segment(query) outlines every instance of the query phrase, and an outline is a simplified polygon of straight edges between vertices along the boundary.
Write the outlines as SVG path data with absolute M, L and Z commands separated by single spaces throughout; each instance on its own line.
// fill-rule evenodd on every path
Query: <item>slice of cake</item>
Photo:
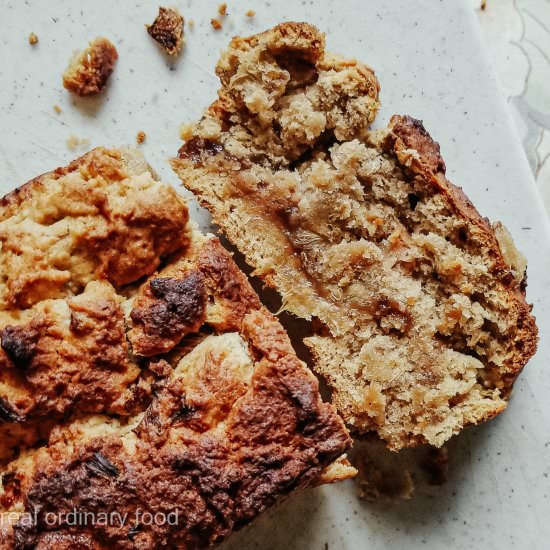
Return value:
M 503 411 L 514 380 L 536 349 L 537 330 L 525 298 L 525 260 L 515 248 L 506 229 L 481 217 L 459 188 L 447 181 L 439 148 L 417 119 L 395 115 L 387 128 L 373 132 L 367 129 L 376 111 L 377 83 L 371 71 L 356 61 L 346 61 L 325 52 L 323 35 L 308 24 L 286 23 L 250 38 L 234 38 L 216 66 L 221 83 L 217 98 L 198 123 L 185 129 L 185 141 L 172 165 L 186 187 L 193 192 L 263 280 L 281 293 L 283 307 L 301 317 L 314 320 L 314 333 L 306 342 L 314 356 L 314 369 L 326 378 L 333 390 L 333 401 L 350 427 L 362 432 L 376 432 L 394 450 L 423 443 L 439 446 L 465 426 L 482 422 Z
M 157 181 L 139 152 L 99 148 L 64 168 L 38 178 L 4 198 L 1 209 L 2 270 L 0 333 L 0 548 L 208 548 L 296 489 L 348 478 L 356 473 L 342 455 L 351 443 L 347 430 L 331 405 L 321 401 L 317 379 L 296 356 L 281 324 L 262 305 L 243 274 L 216 238 L 202 235 L 189 220 L 186 205 L 172 188 Z

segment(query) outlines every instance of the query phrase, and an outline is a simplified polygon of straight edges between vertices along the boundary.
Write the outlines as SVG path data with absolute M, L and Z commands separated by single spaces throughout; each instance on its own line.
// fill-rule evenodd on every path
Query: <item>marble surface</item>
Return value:
M 327 32 L 328 48 L 361 58 L 375 68 L 382 84 L 382 108 L 376 125 L 385 125 L 392 113 L 408 113 L 421 119 L 441 146 L 451 180 L 463 188 L 485 216 L 505 222 L 529 260 L 529 300 L 533 303 L 541 333 L 539 351 L 519 380 L 508 411 L 494 421 L 451 440 L 451 475 L 444 487 L 426 487 L 416 492 L 412 500 L 395 503 L 366 503 L 358 500 L 353 482 L 311 490 L 295 496 L 228 541 L 224 549 L 260 548 L 264 550 L 315 549 L 408 549 L 527 548 L 544 550 L 550 537 L 550 372 L 547 365 L 550 354 L 550 307 L 547 299 L 550 237 L 547 221 L 530 166 L 537 167 L 535 150 L 541 158 L 538 181 L 547 169 L 541 143 L 526 157 L 509 109 L 515 109 L 518 123 L 527 109 L 549 115 L 543 85 L 528 84 L 529 91 L 511 84 L 516 65 L 507 58 L 520 55 L 491 20 L 502 12 L 512 38 L 533 56 L 535 49 L 517 29 L 518 10 L 530 0 L 517 0 L 515 7 L 505 0 L 489 0 L 488 10 L 479 14 L 469 0 L 414 0 L 390 3 L 386 0 L 290 0 L 279 2 L 260 0 L 231 0 L 223 30 L 216 32 L 209 27 L 219 2 L 207 0 L 174 0 L 186 17 L 195 19 L 195 28 L 189 31 L 185 52 L 176 62 L 167 59 L 146 34 L 142 24 L 152 21 L 158 4 L 148 1 L 0 0 L 4 32 L 0 36 L 0 192 L 7 192 L 32 177 L 67 162 L 86 149 L 68 150 L 65 142 L 71 134 L 89 140 L 88 146 L 133 143 L 139 129 L 148 133 L 142 150 L 164 180 L 179 185 L 166 161 L 179 148 L 178 124 L 196 119 L 214 96 L 218 84 L 212 72 L 219 52 L 233 34 L 250 34 L 287 19 L 311 21 Z M 74 99 L 61 87 L 61 76 L 71 52 L 101 33 L 114 41 L 121 56 L 104 96 L 88 100 Z M 537 128 L 525 124 L 519 131 L 529 152 Z M 210 227 L 208 215 L 192 202 L 192 214 L 205 229 Z M 477 19 L 485 18 L 492 50 L 486 49 Z M 492 64 L 510 86 L 504 94 L 491 71 Z M 40 42 L 32 48 L 26 39 L 33 30 Z M 510 51 L 491 59 L 489 51 L 500 51 L 498 44 Z M 253 19 L 243 15 L 251 7 L 258 13 Z
M 472 0 L 485 38 L 485 44 L 491 57 L 492 64 L 513 117 L 530 165 L 535 177 L 548 214 L 550 215 L 550 0 L 488 0 L 485 10 L 479 9 L 480 4 L 479 0 Z

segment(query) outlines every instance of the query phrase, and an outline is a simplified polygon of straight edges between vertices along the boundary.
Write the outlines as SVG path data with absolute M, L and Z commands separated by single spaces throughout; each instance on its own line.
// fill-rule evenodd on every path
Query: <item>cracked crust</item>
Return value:
M 36 302 L 49 298 L 59 298 L 81 292 L 88 282 L 95 279 L 106 279 L 117 289 L 154 272 L 164 258 L 184 246 L 186 240 L 187 208 L 174 190 L 152 178 L 145 161 L 130 151 L 98 148 L 65 167 L 38 177 L 4 197 L 0 204 L 0 242 L 2 247 L 0 289 L 0 310 L 31 307 Z
M 308 25 L 284 24 L 254 37 L 233 39 L 216 68 L 222 84 L 218 96 L 197 124 L 188 127 L 173 168 L 255 269 L 255 273 L 281 294 L 284 308 L 314 322 L 315 335 L 306 341 L 314 356 L 315 370 L 326 378 L 333 390 L 332 399 L 349 426 L 361 432 L 376 432 L 393 450 L 425 443 L 439 446 L 465 426 L 488 420 L 503 411 L 514 380 L 536 349 L 537 329 L 525 297 L 525 261 L 500 223 L 492 227 L 458 188 L 448 182 L 439 149 L 419 120 L 395 115 L 387 129 L 368 131 L 369 116 L 355 117 L 357 105 L 371 105 L 377 96 L 352 75 L 366 75 L 356 62 L 340 62 L 328 70 L 323 35 Z M 348 71 L 345 81 L 339 78 L 341 70 Z
M 5 266 L 0 315 L 0 548 L 157 548 L 166 547 L 205 548 L 214 545 L 296 489 L 350 478 L 356 472 L 341 455 L 350 447 L 349 434 L 332 406 L 321 401 L 317 380 L 295 354 L 281 324 L 261 305 L 248 280 L 216 238 L 200 234 L 188 220 L 187 207 L 172 188 L 157 181 L 139 152 L 97 149 L 66 167 L 36 179 L 4 198 L 0 210 L 0 232 Z M 176 524 L 104 523 L 71 525 L 66 513 L 76 508 L 82 513 L 152 514 L 178 512 Z M 34 277 L 40 266 L 42 283 L 13 297 L 13 289 L 23 277 Z M 64 273 L 66 284 L 58 285 L 58 270 Z

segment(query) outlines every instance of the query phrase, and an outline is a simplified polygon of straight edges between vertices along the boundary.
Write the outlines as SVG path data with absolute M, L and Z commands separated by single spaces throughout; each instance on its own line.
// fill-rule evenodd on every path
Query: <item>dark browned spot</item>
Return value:
M 177 423 L 182 422 L 189 419 L 197 411 L 194 407 L 188 404 L 187 404 L 185 396 L 182 395 L 179 408 L 174 412 L 172 416 L 173 420 L 173 423 Z
M 414 211 L 419 201 L 419 196 L 414 193 L 409 193 L 407 197 L 408 199 L 409 205 L 411 210 Z
M 4 398 L 0 396 L 0 422 L 21 422 L 25 419 L 19 415 L 13 408 L 9 402 Z
M 107 477 L 119 477 L 119 471 L 117 467 L 103 454 L 97 451 L 89 461 L 85 463 L 86 468 L 90 473 L 98 476 Z
M 131 313 L 131 318 L 134 323 L 143 325 L 145 333 L 166 338 L 172 338 L 179 335 L 183 336 L 186 329 L 192 329 L 203 318 L 206 300 L 206 293 L 203 275 L 199 272 L 192 272 L 183 279 L 171 278 L 155 278 L 150 281 L 149 286 L 155 300 L 147 306 L 134 308 Z
M 0 331 L 1 345 L 2 348 L 13 362 L 15 366 L 24 368 L 29 365 L 36 351 L 36 348 L 40 335 L 38 330 L 32 327 L 14 326 L 7 326 Z

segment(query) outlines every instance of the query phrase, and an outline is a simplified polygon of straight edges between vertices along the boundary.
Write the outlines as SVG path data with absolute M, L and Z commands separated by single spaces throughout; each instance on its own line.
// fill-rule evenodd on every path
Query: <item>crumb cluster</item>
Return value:
M 146 139 L 146 133 L 143 131 L 139 131 L 136 136 L 136 141 L 138 144 L 142 144 Z
M 175 56 L 180 52 L 184 44 L 184 19 L 180 14 L 176 8 L 169 8 L 159 7 L 159 12 L 155 20 L 152 25 L 147 25 L 147 31 L 151 37 L 161 45 L 169 55 Z
M 99 93 L 104 89 L 118 59 L 118 53 L 114 45 L 106 38 L 99 37 L 93 40 L 86 49 L 81 52 L 76 53 L 71 60 L 68 67 L 63 76 L 63 84 L 66 89 L 79 96 L 91 96 Z
M 85 138 L 81 138 L 73 134 L 71 134 L 66 141 L 66 145 L 69 150 L 73 151 L 81 147 L 87 147 L 90 143 L 89 139 Z M 54 109 L 57 113 L 57 111 L 54 105 Z M 61 112 L 61 109 L 58 110 Z

